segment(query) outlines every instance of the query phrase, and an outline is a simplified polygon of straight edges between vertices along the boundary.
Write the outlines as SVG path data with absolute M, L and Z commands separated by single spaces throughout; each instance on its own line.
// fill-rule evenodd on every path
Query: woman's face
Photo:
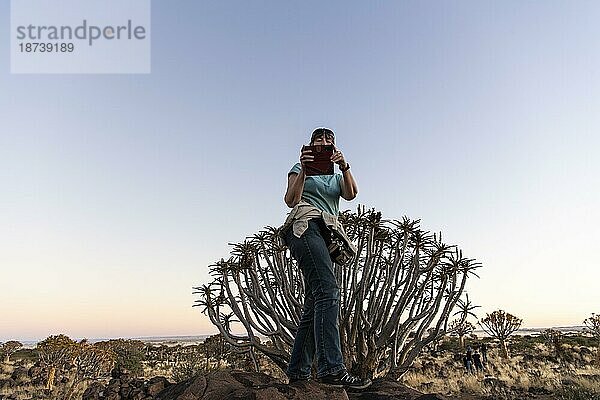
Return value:
M 332 135 L 326 134 L 319 134 L 314 137 L 312 144 L 315 145 L 329 145 L 334 144 L 334 138 Z

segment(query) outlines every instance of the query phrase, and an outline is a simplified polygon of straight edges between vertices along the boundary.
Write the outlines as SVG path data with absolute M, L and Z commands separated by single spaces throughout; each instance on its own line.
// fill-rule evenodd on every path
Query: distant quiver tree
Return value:
M 21 342 L 14 340 L 10 340 L 5 343 L 1 344 L 0 349 L 0 356 L 3 356 L 5 364 L 9 362 L 11 356 L 19 349 L 23 346 Z
M 550 348 L 554 350 L 555 357 L 559 358 L 564 357 L 563 340 L 564 336 L 561 331 L 551 328 L 550 329 L 546 329 L 541 332 L 541 336 L 545 339 Z
M 600 315 L 592 313 L 592 316 L 584 320 L 585 330 L 590 333 L 594 337 L 596 338 L 597 342 L 596 364 L 600 367 Z
M 360 206 L 356 212 L 342 211 L 339 218 L 358 250 L 357 255 L 346 264 L 334 266 L 340 290 L 340 317 L 339 321 L 342 350 L 347 369 L 365 378 L 386 375 L 398 377 L 405 373 L 422 349 L 447 330 L 449 316 L 463 292 L 468 279 L 480 265 L 472 259 L 465 258 L 456 246 L 443 243 L 441 234 L 431 234 L 419 228 L 420 220 L 383 220 L 380 212 Z M 241 349 L 256 349 L 264 354 L 283 370 L 287 367 L 295 334 L 302 312 L 305 287 L 301 272 L 279 235 L 278 228 L 267 227 L 240 243 L 234 245 L 229 258 L 209 266 L 213 281 L 193 289 L 199 297 L 193 305 L 201 307 L 229 344 Z M 234 314 L 244 333 L 234 332 L 232 324 L 223 324 L 224 316 Z M 259 336 L 266 336 L 270 342 L 260 342 Z
M 459 341 L 459 346 L 463 349 L 465 346 L 465 342 L 464 338 L 469 335 L 473 333 L 475 329 L 475 327 L 471 322 L 467 321 L 462 321 L 460 319 L 451 321 L 449 326 L 448 331 L 450 335 L 458 337 Z
M 475 326 L 471 322 L 467 321 L 468 317 L 471 316 L 476 318 L 476 314 L 472 311 L 481 306 L 474 305 L 470 300 L 468 294 L 466 294 L 466 300 L 459 299 L 456 306 L 457 310 L 453 315 L 457 315 L 459 317 L 452 321 L 448 329 L 448 334 L 457 336 L 459 339 L 459 344 L 461 348 L 464 348 L 464 337 L 470 334 L 475 330 Z
M 507 343 L 509 336 L 519 329 L 523 320 L 503 310 L 499 310 L 486 315 L 480 322 L 482 329 L 491 336 L 499 340 L 501 351 L 501 356 L 504 358 L 509 358 L 509 355 Z

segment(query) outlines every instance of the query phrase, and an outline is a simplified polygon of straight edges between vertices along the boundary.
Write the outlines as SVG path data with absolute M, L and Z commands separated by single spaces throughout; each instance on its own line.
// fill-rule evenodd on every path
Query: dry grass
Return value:
M 414 389 L 427 393 L 441 393 L 454 396 L 467 393 L 482 396 L 495 396 L 495 398 L 512 398 L 510 394 L 525 393 L 535 393 L 539 394 L 560 393 L 567 387 L 600 394 L 600 369 L 593 365 L 593 359 L 587 355 L 581 355 L 577 348 L 568 347 L 564 350 L 573 355 L 568 362 L 551 360 L 552 354 L 544 345 L 538 344 L 534 350 L 537 355 L 535 357 L 530 354 L 513 355 L 509 360 L 501 359 L 496 351 L 489 352 L 488 363 L 484 371 L 477 374 L 467 374 L 459 358 L 448 352 L 439 357 L 423 356 L 418 359 L 412 369 L 404 375 L 403 382 Z

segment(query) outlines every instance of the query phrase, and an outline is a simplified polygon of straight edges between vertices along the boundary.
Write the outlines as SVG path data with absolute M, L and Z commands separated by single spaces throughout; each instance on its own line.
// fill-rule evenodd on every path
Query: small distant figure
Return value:
M 473 354 L 473 360 L 476 371 L 478 373 L 483 371 L 483 365 L 481 360 L 481 356 L 476 350 Z
M 479 347 L 479 351 L 480 351 L 483 363 L 483 364 L 487 364 L 488 361 L 487 356 L 487 347 L 485 343 L 483 342 L 482 341 Z
M 473 362 L 474 364 L 473 355 L 473 351 L 472 349 L 469 345 L 467 348 L 466 354 L 463 359 L 463 360 L 466 370 L 467 373 L 472 374 L 474 373 Z

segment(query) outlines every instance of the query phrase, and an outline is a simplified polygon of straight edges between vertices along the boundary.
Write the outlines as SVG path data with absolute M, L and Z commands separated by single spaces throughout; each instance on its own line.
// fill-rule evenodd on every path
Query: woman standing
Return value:
M 292 210 L 281 230 L 281 234 L 301 270 L 304 281 L 305 293 L 303 312 L 296 335 L 289 365 L 286 373 L 291 382 L 310 380 L 313 357 L 317 358 L 317 378 L 319 382 L 341 387 L 360 389 L 365 388 L 371 384 L 370 379 L 360 379 L 349 374 L 344 365 L 340 342 L 339 323 L 340 289 L 334 273 L 333 264 L 328 246 L 331 242 L 332 231 L 344 238 L 345 245 L 352 246 L 338 220 L 340 196 L 349 201 L 355 198 L 358 192 L 357 185 L 343 154 L 335 145 L 334 131 L 327 128 L 317 128 L 312 132 L 310 145 L 333 145 L 334 150 L 331 160 L 339 166 L 341 174 L 306 176 L 306 162 L 311 162 L 314 158 L 310 150 L 302 150 L 299 163 L 295 164 L 288 173 L 288 181 L 285 202 Z

